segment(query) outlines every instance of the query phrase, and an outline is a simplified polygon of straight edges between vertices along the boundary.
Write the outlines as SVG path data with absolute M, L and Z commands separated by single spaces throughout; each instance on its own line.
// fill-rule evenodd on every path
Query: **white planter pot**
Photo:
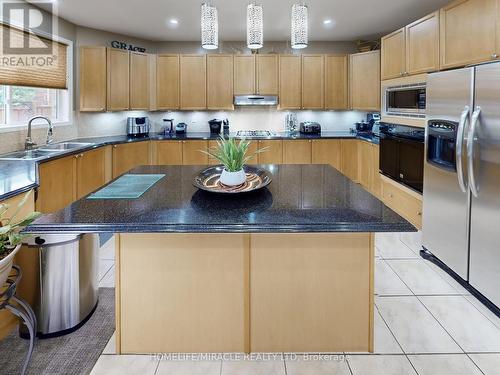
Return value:
M 246 180 L 246 174 L 244 170 L 242 168 L 240 171 L 234 172 L 230 172 L 225 169 L 224 168 L 220 177 L 220 182 L 225 185 L 230 186 L 237 186 L 243 184 Z
M 13 262 L 14 257 L 21 247 L 20 243 L 8 256 L 0 260 L 0 288 L 4 285 L 9 275 L 12 268 Z

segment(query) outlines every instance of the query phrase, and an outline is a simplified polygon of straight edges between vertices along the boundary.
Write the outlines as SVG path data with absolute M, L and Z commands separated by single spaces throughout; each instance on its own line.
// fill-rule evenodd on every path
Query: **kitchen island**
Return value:
M 273 183 L 258 192 L 232 196 L 216 195 L 197 190 L 192 183 L 195 176 L 204 166 L 144 166 L 129 172 L 135 174 L 157 174 L 165 176 L 136 199 L 81 199 L 62 210 L 42 217 L 26 230 L 33 233 L 71 233 L 116 232 L 116 331 L 118 353 L 211 352 L 363 352 L 373 351 L 373 300 L 374 232 L 394 232 L 415 231 L 414 227 L 361 187 L 328 165 L 263 165 L 273 176 Z

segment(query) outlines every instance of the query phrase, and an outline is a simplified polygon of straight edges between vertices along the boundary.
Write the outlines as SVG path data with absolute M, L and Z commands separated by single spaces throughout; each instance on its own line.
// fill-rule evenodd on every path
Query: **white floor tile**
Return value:
M 500 375 L 500 354 L 470 354 L 469 356 L 482 371 L 486 375 Z
M 401 346 L 406 353 L 461 353 L 463 352 L 450 336 L 439 324 L 436 320 L 416 297 L 379 297 L 376 301 L 380 313 Z
M 488 319 L 475 308 L 467 299 L 462 296 L 427 296 L 420 298 L 422 302 L 431 312 L 447 331 L 466 352 L 500 352 L 500 330 Z
M 103 354 L 106 354 L 111 355 L 116 354 L 116 332 L 114 332 L 103 351 L 102 355 Z
M 101 355 L 91 373 L 91 375 L 138 375 L 136 374 L 145 375 L 154 375 L 158 364 L 158 359 L 153 359 L 147 355 Z
M 107 273 L 101 281 L 100 280 L 99 287 L 103 287 L 114 288 L 115 286 L 115 267 L 113 266 Z
M 110 260 L 114 260 L 115 258 L 115 236 L 114 236 L 108 240 L 100 249 L 99 256 L 100 254 L 100 259 Z
M 381 356 L 377 355 L 350 355 L 348 361 L 353 375 L 417 375 L 408 360 L 404 355 L 385 355 Z
M 390 245 L 399 241 L 400 241 L 400 233 L 396 233 L 396 232 L 392 233 L 391 232 L 387 233 L 376 233 L 375 236 L 375 245 L 378 247 L 382 247 L 385 245 Z
M 414 260 L 406 259 L 404 260 L 387 260 L 387 263 L 411 290 L 415 295 L 423 295 L 438 294 L 442 295 L 455 294 L 459 294 L 458 291 L 449 284 L 428 266 L 424 260 Z
M 385 259 L 418 259 L 419 255 L 414 252 L 400 240 L 400 233 L 377 233 L 375 237 L 375 244 L 379 252 L 381 257 Z
M 99 259 L 99 280 L 101 281 L 109 270 L 114 266 L 114 260 Z
M 418 232 L 409 232 L 401 233 L 400 238 L 402 242 L 418 255 L 420 251 L 421 249 L 422 251 L 422 232 L 420 231 Z
M 220 375 L 221 369 L 221 361 L 174 361 L 162 360 L 159 365 L 157 371 L 155 375 Z
M 302 360 L 299 356 L 299 359 L 294 361 L 286 360 L 286 375 L 307 375 L 311 374 L 318 375 L 350 375 L 350 373 L 345 356 L 340 356 L 332 360 L 322 361 L 324 360 Z
M 490 310 L 486 307 L 475 297 L 471 295 L 468 295 L 464 297 L 470 302 L 484 315 L 494 324 L 499 328 L 500 328 L 500 318 L 497 316 Z
M 417 371 L 419 375 L 482 375 L 481 372 L 474 363 L 470 360 L 468 356 L 464 354 L 450 355 L 410 355 L 409 359 Z
M 439 267 L 433 263 L 429 261 L 424 261 L 424 263 L 440 276 L 442 278 L 455 289 L 456 289 L 459 294 L 466 295 L 470 295 L 470 293 L 448 274 Z
M 413 294 L 387 263 L 382 259 L 377 259 L 375 263 L 375 294 L 380 295 L 413 295 Z
M 285 375 L 285 369 L 283 360 L 271 360 L 267 361 L 222 361 L 222 370 L 221 375 Z

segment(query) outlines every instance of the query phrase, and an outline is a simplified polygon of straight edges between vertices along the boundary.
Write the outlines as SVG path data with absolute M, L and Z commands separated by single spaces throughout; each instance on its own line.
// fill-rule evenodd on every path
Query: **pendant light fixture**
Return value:
M 254 3 L 250 3 L 247 7 L 247 47 L 250 49 L 259 49 L 263 47 L 263 6 Z
M 209 2 L 201 4 L 201 43 L 203 48 L 211 50 L 218 48 L 218 19 L 217 8 Z
M 308 7 L 303 3 L 292 5 L 291 18 L 291 47 L 294 49 L 302 49 L 308 47 Z

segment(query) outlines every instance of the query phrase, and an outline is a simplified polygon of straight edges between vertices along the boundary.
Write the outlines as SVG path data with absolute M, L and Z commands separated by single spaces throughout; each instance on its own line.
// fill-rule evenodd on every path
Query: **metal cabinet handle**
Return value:
M 113 145 L 113 148 L 117 148 L 117 145 Z
M 461 190 L 465 193 L 468 187 L 464 179 L 462 158 L 463 154 L 463 147 L 464 133 L 465 125 L 469 117 L 470 110 L 469 106 L 465 106 L 462 112 L 457 132 L 456 145 L 456 161 L 458 182 Z
M 476 128 L 478 123 L 481 112 L 481 107 L 477 106 L 472 116 L 471 125 L 469 131 L 467 143 L 468 161 L 468 168 L 469 186 L 472 193 L 475 198 L 477 198 L 479 193 L 479 189 L 476 183 L 475 173 L 474 168 L 474 149 Z
M 496 53 L 494 53 L 490 56 L 494 59 L 497 59 L 498 58 L 498 54 Z

